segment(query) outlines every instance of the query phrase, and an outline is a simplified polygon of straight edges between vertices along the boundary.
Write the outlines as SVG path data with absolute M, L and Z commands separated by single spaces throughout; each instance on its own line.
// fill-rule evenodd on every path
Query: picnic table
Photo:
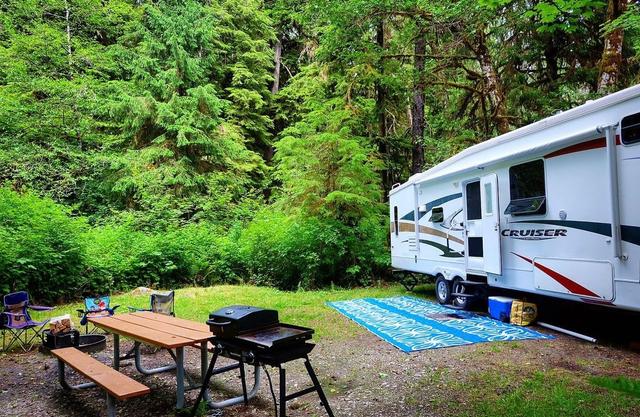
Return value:
M 113 334 L 113 368 L 119 370 L 121 358 L 120 353 L 120 336 L 134 340 L 134 357 L 136 369 L 145 375 L 149 375 L 161 372 L 176 370 L 177 395 L 176 408 L 180 409 L 184 407 L 185 389 L 199 389 L 201 385 L 196 384 L 185 375 L 184 362 L 184 348 L 191 346 L 199 347 L 201 351 L 201 383 L 204 379 L 208 365 L 208 341 L 213 335 L 206 324 L 160 314 L 145 311 L 115 315 L 110 317 L 91 318 L 87 319 L 97 327 L 107 331 Z M 176 363 L 152 369 L 147 369 L 142 365 L 140 349 L 141 342 L 168 350 Z M 190 384 L 185 388 L 185 376 Z

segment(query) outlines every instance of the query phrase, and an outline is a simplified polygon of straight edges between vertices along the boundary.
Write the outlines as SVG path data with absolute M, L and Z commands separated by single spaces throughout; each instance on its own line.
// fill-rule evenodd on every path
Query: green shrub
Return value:
M 45 302 L 53 302 L 78 292 L 88 282 L 85 276 L 86 268 L 82 233 L 86 228 L 86 224 L 81 220 L 70 217 L 67 209 L 47 198 L 41 198 L 29 193 L 19 194 L 5 187 L 0 189 L 0 294 L 20 290 L 28 290 L 33 298 Z
M 347 226 L 335 220 L 284 214 L 276 209 L 270 208 L 260 213 L 242 233 L 240 240 L 240 252 L 250 280 L 259 285 L 268 285 L 289 290 L 299 288 L 316 288 L 333 283 L 344 286 L 369 283 L 373 274 L 388 263 L 384 230 L 379 234 L 380 227 L 376 222 L 365 219 L 355 226 Z
M 87 253 L 95 282 L 102 282 L 102 288 L 116 290 L 124 290 L 139 286 L 167 288 L 188 285 L 208 285 L 233 282 L 238 280 L 235 270 L 237 263 L 234 258 L 236 251 L 232 240 L 219 234 L 213 226 L 207 223 L 201 223 L 154 233 L 138 231 L 127 225 L 97 227 L 86 233 Z
M 237 225 L 229 230 L 224 230 L 209 223 L 204 222 L 185 226 L 167 233 L 166 240 L 173 240 L 175 244 L 179 246 L 191 265 L 191 279 L 190 284 L 194 285 L 209 286 L 224 283 L 240 283 L 245 268 L 242 264 L 238 248 L 238 238 L 240 229 Z
M 265 208 L 243 229 L 239 224 L 228 228 L 205 221 L 160 231 L 140 231 L 130 223 L 89 227 L 83 219 L 73 217 L 64 206 L 28 193 L 19 194 L 7 188 L 0 188 L 0 294 L 23 289 L 27 290 L 38 300 L 47 302 L 130 289 L 139 286 L 162 288 L 174 288 L 186 285 L 208 286 L 223 283 L 251 282 L 290 290 L 300 288 L 318 288 L 332 283 L 343 286 L 366 285 L 388 265 L 385 228 L 381 227 L 379 215 L 364 216 L 348 225 L 338 219 L 327 217 L 322 218 L 296 213 L 286 213 L 276 206 Z
M 102 288 L 105 293 L 108 289 L 121 290 L 141 286 L 166 288 L 187 282 L 191 274 L 191 266 L 186 257 L 174 240 L 165 238 L 160 234 L 147 234 L 143 232 L 133 230 L 126 225 L 97 227 L 87 233 L 87 254 L 95 280 L 103 283 Z

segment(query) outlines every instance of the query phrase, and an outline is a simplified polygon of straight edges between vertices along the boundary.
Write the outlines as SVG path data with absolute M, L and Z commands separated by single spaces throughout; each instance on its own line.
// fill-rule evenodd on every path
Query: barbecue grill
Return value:
M 286 417 L 286 403 L 293 399 L 313 392 L 317 393 L 329 417 L 333 417 L 333 413 L 308 357 L 315 345 L 309 341 L 314 333 L 313 329 L 279 322 L 278 311 L 251 306 L 232 305 L 211 313 L 207 322 L 212 333 L 213 353 L 201 390 L 193 410 L 192 417 L 204 397 L 212 408 L 220 408 L 243 402 L 247 404 L 249 399 L 256 394 L 259 384 L 259 368 L 267 365 L 278 368 L 279 373 L 279 417 Z M 211 377 L 217 374 L 231 371 L 239 368 L 243 395 L 235 398 L 216 403 L 208 399 L 207 391 Z M 291 394 L 286 394 L 286 371 L 282 364 L 299 359 L 303 359 L 313 386 Z M 248 394 L 244 369 L 245 363 L 256 367 L 255 383 L 253 388 Z M 215 369 L 217 359 L 221 356 L 237 361 L 236 364 Z M 278 411 L 276 406 L 276 417 Z

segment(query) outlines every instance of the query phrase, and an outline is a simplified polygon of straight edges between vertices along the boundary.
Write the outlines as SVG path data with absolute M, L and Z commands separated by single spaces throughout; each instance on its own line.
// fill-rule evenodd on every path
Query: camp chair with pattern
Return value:
M 80 324 L 85 327 L 85 333 L 89 334 L 88 325 L 88 319 L 91 318 L 106 317 L 113 316 L 119 305 L 110 306 L 110 296 L 101 296 L 97 297 L 90 297 L 84 299 L 85 308 L 76 310 L 81 318 Z M 94 327 L 91 332 L 96 331 L 97 327 Z
M 29 310 L 38 311 L 50 311 L 54 307 L 40 306 L 30 304 L 30 299 L 28 293 L 24 291 L 17 292 L 8 294 L 3 297 L 3 310 L 0 314 L 0 329 L 2 332 L 2 351 L 8 351 L 16 344 L 20 346 L 25 352 L 31 349 L 38 341 L 42 342 L 43 338 L 42 331 L 49 321 L 48 319 L 43 321 L 36 321 L 32 319 Z M 10 340 L 8 344 L 6 343 L 7 337 L 7 333 L 11 336 Z M 31 335 L 29 331 L 33 331 Z
M 150 309 L 142 309 L 134 307 L 128 306 L 129 310 L 134 312 L 137 311 L 150 311 L 156 313 L 167 315 L 175 316 L 174 306 L 175 304 L 175 293 L 173 290 L 168 292 L 155 292 L 151 294 L 150 299 Z

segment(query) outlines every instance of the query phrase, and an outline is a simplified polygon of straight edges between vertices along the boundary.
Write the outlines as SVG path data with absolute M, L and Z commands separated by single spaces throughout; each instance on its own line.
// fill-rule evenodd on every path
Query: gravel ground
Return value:
M 455 383 L 472 383 L 483 372 L 514 370 L 524 377 L 534 372 L 554 369 L 567 371 L 578 378 L 590 375 L 625 375 L 640 379 L 640 361 L 636 352 L 616 347 L 595 345 L 560 335 L 554 340 L 489 343 L 404 354 L 368 333 L 339 340 L 320 340 L 310 357 L 336 416 L 456 416 L 467 399 Z M 73 417 L 105 415 L 105 398 L 101 390 L 91 389 L 69 393 L 62 390 L 57 381 L 57 368 L 51 356 L 34 351 L 24 354 L 0 355 L 0 416 L 64 416 Z M 148 396 L 118 403 L 118 416 L 175 416 L 175 378 L 172 372 L 151 376 L 141 376 L 130 362 L 120 370 L 149 386 L 152 391 Z M 263 373 L 261 389 L 248 406 L 235 406 L 224 410 L 224 416 L 271 416 L 274 410 L 268 383 Z M 312 393 L 289 403 L 288 416 L 323 416 L 324 412 L 316 396 Z M 289 391 L 303 388 L 310 384 L 302 362 L 287 364 Z M 230 373 L 223 378 L 218 376 L 214 385 L 215 396 L 238 395 L 240 386 L 238 376 Z M 199 374 L 199 350 L 186 349 L 187 370 L 195 376 Z M 166 351 L 145 356 L 145 366 L 156 366 L 171 361 Z M 106 363 L 110 363 L 112 350 L 110 336 L 107 348 L 93 356 Z M 194 402 L 197 391 L 187 393 L 187 405 Z M 277 394 L 277 371 L 272 368 L 271 373 Z M 132 344 L 125 340 L 122 351 Z M 70 376 L 69 381 L 81 381 Z

